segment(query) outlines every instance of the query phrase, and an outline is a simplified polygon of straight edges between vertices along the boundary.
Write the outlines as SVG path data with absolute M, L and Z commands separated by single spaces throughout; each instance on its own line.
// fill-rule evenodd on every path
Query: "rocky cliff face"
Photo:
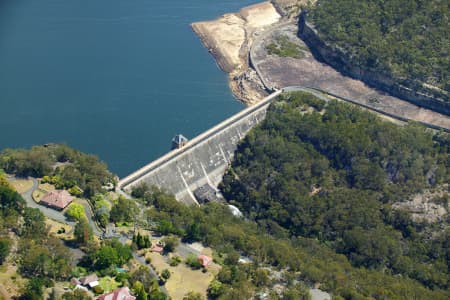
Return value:
M 445 114 L 450 116 L 450 101 L 448 93 L 445 91 L 436 89 L 421 83 L 394 78 L 388 74 L 384 74 L 365 69 L 353 64 L 351 58 L 341 49 L 336 48 L 322 40 L 312 24 L 310 24 L 307 20 L 305 11 L 300 15 L 299 22 L 299 35 L 310 48 L 316 58 L 330 65 L 344 74 L 351 77 L 362 81 L 369 85 L 420 106 L 428 108 Z

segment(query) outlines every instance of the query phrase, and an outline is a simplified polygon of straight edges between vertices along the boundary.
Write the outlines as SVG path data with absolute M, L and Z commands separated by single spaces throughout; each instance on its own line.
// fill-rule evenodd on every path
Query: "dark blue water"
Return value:
M 257 2 L 248 0 L 38 0 L 0 0 L 0 149 L 8 147 L 28 147 L 32 145 L 53 142 L 62 142 L 83 151 L 93 153 L 108 163 L 111 170 L 122 176 L 167 152 L 173 135 L 181 132 L 190 138 L 242 109 L 242 105 L 233 99 L 228 87 L 226 75 L 220 71 L 189 26 L 191 22 L 215 18 L 224 13 L 235 11 L 246 5 Z

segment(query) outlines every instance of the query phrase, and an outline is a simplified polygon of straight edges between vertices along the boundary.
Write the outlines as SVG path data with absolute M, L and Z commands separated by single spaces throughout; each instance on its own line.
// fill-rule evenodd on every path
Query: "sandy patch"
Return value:
M 222 70 L 229 73 L 242 69 L 247 66 L 247 50 L 249 39 L 255 30 L 258 30 L 275 23 L 279 21 L 281 17 L 270 2 L 265 2 L 243 8 L 239 13 L 227 14 L 213 21 L 192 23 L 192 28 L 201 39 L 205 47 L 213 54 Z
M 13 180 L 9 180 L 9 182 L 14 189 L 20 194 L 22 194 L 28 191 L 32 188 L 33 184 L 33 181 L 30 179 L 15 179 Z
M 56 188 L 54 185 L 47 183 L 40 183 L 38 186 L 38 188 L 46 192 L 49 192 L 57 189 Z
M 32 192 L 32 196 L 33 200 L 37 203 L 39 203 L 43 197 L 47 194 L 47 191 L 41 190 L 42 189 L 37 189 Z
M 245 21 L 247 26 L 252 27 L 255 29 L 271 25 L 279 21 L 281 17 L 278 13 L 270 1 L 257 4 L 242 8 L 240 14 Z
M 11 299 L 15 296 L 20 295 L 20 290 L 25 285 L 25 281 L 17 272 L 17 267 L 7 263 L 0 267 L 0 297 L 7 299 Z
M 222 70 L 229 73 L 236 69 L 241 68 L 242 62 L 240 56 L 240 50 L 245 41 L 246 34 L 244 28 L 244 20 L 239 16 L 235 14 L 227 14 L 218 19 L 220 20 L 212 21 L 200 22 L 192 24 L 192 28 L 200 37 L 204 45 L 216 58 L 218 64 Z

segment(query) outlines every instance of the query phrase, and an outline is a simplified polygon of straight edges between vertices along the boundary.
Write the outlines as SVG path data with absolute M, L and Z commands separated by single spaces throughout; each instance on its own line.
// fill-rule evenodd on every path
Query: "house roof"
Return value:
M 41 202 L 47 205 L 63 209 L 64 208 L 73 201 L 73 197 L 65 190 L 55 190 L 48 192 L 41 200 Z
M 157 245 L 153 245 L 151 248 L 152 253 L 153 252 L 162 253 L 164 249 L 163 247 Z
M 205 255 L 199 255 L 198 258 L 203 267 L 207 267 L 212 262 L 212 258 L 209 257 Z
M 96 274 L 92 274 L 90 275 L 89 275 L 85 277 L 83 277 L 79 279 L 81 284 L 83 285 L 87 285 L 89 284 L 97 281 L 98 283 L 98 278 Z
M 101 295 L 99 298 L 96 299 L 100 300 L 134 300 L 137 298 L 130 294 L 130 291 L 128 287 L 124 287 L 117 289 L 110 293 Z

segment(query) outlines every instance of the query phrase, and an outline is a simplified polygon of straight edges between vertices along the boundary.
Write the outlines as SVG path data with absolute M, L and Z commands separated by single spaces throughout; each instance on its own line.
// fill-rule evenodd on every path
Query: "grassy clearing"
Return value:
M 47 191 L 41 190 L 42 189 L 38 189 L 34 191 L 33 190 L 32 196 L 33 200 L 37 203 L 39 203 L 43 197 L 47 194 Z
M 185 265 L 182 261 L 177 267 L 171 267 L 168 263 L 168 258 L 157 253 L 147 253 L 146 258 L 150 258 L 152 265 L 157 272 L 160 273 L 165 269 L 169 269 L 171 276 L 166 283 L 165 286 L 169 294 L 172 299 L 183 299 L 184 295 L 191 291 L 197 292 L 201 294 L 206 298 L 207 289 L 210 283 L 214 278 L 214 276 L 220 271 L 220 266 L 213 264 L 207 268 L 207 272 L 203 274 L 202 270 L 193 270 Z
M 47 183 L 40 183 L 38 187 L 41 190 L 45 192 L 49 192 L 53 190 L 56 190 L 56 187 L 54 185 Z
M 266 50 L 267 50 L 269 55 L 276 55 L 282 57 L 290 57 L 294 58 L 299 59 L 303 58 L 304 56 L 303 50 L 307 50 L 301 46 L 290 41 L 289 37 L 285 35 L 282 35 L 275 38 L 274 42 L 266 46 Z
M 4 265 L 0 266 L 0 300 L 2 296 L 6 299 L 11 299 L 15 296 L 20 295 L 20 290 L 25 284 L 26 280 L 21 277 L 17 272 L 17 267 L 9 263 L 5 263 Z
M 28 191 L 32 188 L 33 184 L 33 181 L 30 179 L 18 179 L 16 180 L 11 180 L 9 181 L 13 188 L 20 194 L 24 193 Z
M 73 235 L 73 229 L 70 225 L 55 221 L 47 218 L 45 222 L 48 227 L 49 227 L 50 233 L 54 234 L 57 237 L 64 240 L 71 240 L 74 238 Z M 64 228 L 65 233 L 59 233 L 57 232 Z
M 39 203 L 44 196 L 49 192 L 56 189 L 54 185 L 46 183 L 42 184 L 43 183 L 40 183 L 35 191 L 33 191 L 32 196 L 33 200 L 38 203 Z

